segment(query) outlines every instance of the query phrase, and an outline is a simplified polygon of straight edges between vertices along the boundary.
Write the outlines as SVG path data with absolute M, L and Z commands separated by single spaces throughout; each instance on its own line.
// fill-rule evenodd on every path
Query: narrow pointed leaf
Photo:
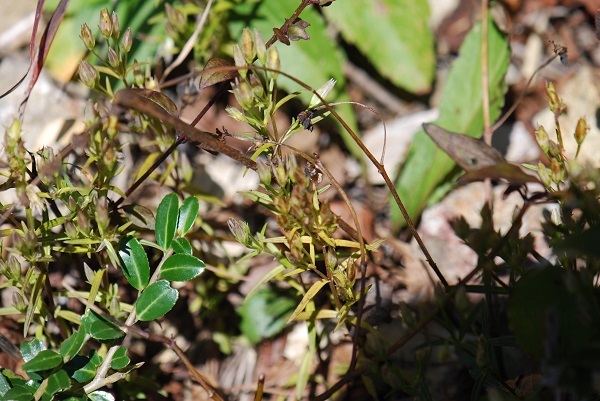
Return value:
M 172 193 L 164 197 L 158 206 L 155 226 L 156 240 L 158 245 L 164 250 L 169 249 L 173 240 L 175 234 L 178 215 L 178 198 L 176 194 Z
M 23 365 L 22 368 L 25 371 L 31 371 L 35 372 L 45 370 L 52 369 L 58 366 L 62 363 L 63 359 L 61 355 L 51 350 L 43 350 L 38 353 L 35 357 L 28 362 Z
M 137 239 L 126 235 L 120 242 L 119 247 L 119 257 L 122 270 L 125 277 L 132 286 L 138 290 L 142 290 L 149 282 L 150 272 L 149 262 L 145 251 Z
M 306 293 L 297 307 L 292 314 L 288 319 L 288 323 L 292 322 L 296 317 L 298 315 L 303 311 L 308 303 L 313 299 L 323 286 L 325 286 L 329 281 L 322 279 L 313 284 Z
M 184 235 L 190 230 L 194 223 L 199 211 L 199 202 L 197 198 L 192 196 L 184 200 L 182 205 L 179 210 L 177 229 L 180 235 Z
M 150 285 L 143 291 L 138 300 L 136 306 L 137 317 L 142 321 L 148 321 L 156 319 L 164 315 L 172 309 L 178 298 L 178 291 L 172 288 L 167 280 L 160 280 Z
M 161 276 L 165 279 L 171 281 L 187 281 L 193 279 L 203 272 L 206 266 L 203 261 L 194 256 L 186 254 L 174 254 L 165 261 L 161 269 Z

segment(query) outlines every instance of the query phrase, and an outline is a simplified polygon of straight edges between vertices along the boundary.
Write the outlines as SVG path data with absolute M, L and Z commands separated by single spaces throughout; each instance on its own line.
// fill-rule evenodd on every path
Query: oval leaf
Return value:
M 205 267 L 204 262 L 194 256 L 186 254 L 174 254 L 165 261 L 161 269 L 161 276 L 165 279 L 171 281 L 187 281 L 196 277 L 204 271 Z
M 46 349 L 45 345 L 37 338 L 30 341 L 25 341 L 21 343 L 20 349 L 21 355 L 24 361 L 28 362 L 36 356 L 40 352 Z
M 122 270 L 125 277 L 132 286 L 138 290 L 142 290 L 148 284 L 150 272 L 149 262 L 145 251 L 137 239 L 126 235 L 120 242 L 119 249 L 119 257 Z
M 164 197 L 157 209 L 155 228 L 156 240 L 158 245 L 164 250 L 169 249 L 173 240 L 175 233 L 177 224 L 178 212 L 178 198 L 176 194 L 172 193 Z
M 105 317 L 99 315 L 92 311 L 88 311 L 88 313 L 81 318 L 82 325 L 87 333 L 94 338 L 98 340 L 110 340 L 119 338 L 124 335 L 119 326 Z
M 79 352 L 85 342 L 86 338 L 86 334 L 84 329 L 81 329 L 74 333 L 61 344 L 60 350 L 60 354 L 67 360 L 69 360 Z
M 160 280 L 148 286 L 142 293 L 138 299 L 136 306 L 137 317 L 142 321 L 148 321 L 156 319 L 164 315 L 172 309 L 178 298 L 178 292 L 170 286 L 169 282 L 165 280 Z
M 199 200 L 195 197 L 191 196 L 184 200 L 182 205 L 179 210 L 178 220 L 177 225 L 177 230 L 180 235 L 184 235 L 190 230 L 194 223 L 199 211 Z
M 22 368 L 25 371 L 33 371 L 33 372 L 46 370 L 55 368 L 61 364 L 63 360 L 62 356 L 54 351 L 50 350 L 43 350 L 38 353 L 35 357 L 28 362 L 23 365 Z
M 125 368 L 130 362 L 130 360 L 128 356 L 127 355 L 127 348 L 123 347 L 120 347 L 115 353 L 111 361 L 111 368 L 116 370 Z
M 96 351 L 94 350 L 91 357 L 88 361 L 84 366 L 73 373 L 73 379 L 80 383 L 84 383 L 89 381 L 93 379 L 96 373 L 97 368 L 102 362 L 102 358 L 98 355 Z
M 60 370 L 50 375 L 47 379 L 47 386 L 42 397 L 42 400 L 51 400 L 54 395 L 59 392 L 70 387 L 70 380 L 69 376 L 65 370 Z
M 185 238 L 178 238 L 173 241 L 171 245 L 174 252 L 178 254 L 186 254 L 190 255 L 194 252 L 193 251 L 192 247 L 189 241 Z
M 115 401 L 115 399 L 113 395 L 105 391 L 103 391 L 97 390 L 87 395 L 90 400 L 93 401 Z
M 219 70 L 220 67 L 231 67 L 232 65 L 227 61 L 223 59 L 214 57 L 208 60 L 202 72 L 202 75 L 200 83 L 200 90 L 205 88 L 216 84 L 222 82 L 235 78 L 238 74 L 238 72 L 234 70 L 232 71 L 227 71 Z

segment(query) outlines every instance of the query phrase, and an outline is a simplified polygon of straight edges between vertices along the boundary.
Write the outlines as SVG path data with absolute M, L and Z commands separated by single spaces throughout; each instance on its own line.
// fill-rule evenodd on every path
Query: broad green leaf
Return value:
M 4 374 L 0 373 L 0 396 L 2 396 L 9 390 L 11 389 L 10 384 Z
M 38 353 L 35 357 L 23 365 L 22 368 L 25 371 L 30 371 L 34 372 L 46 370 L 55 368 L 61 364 L 63 360 L 62 356 L 54 351 L 50 350 L 43 350 Z
M 435 57 L 433 35 L 429 28 L 429 7 L 427 2 L 422 0 L 379 0 L 375 2 L 371 0 L 345 0 L 343 4 L 339 2 L 323 10 L 328 20 L 338 27 L 344 39 L 359 49 L 380 74 L 399 87 L 413 93 L 426 93 L 430 92 L 435 70 Z
M 160 275 L 165 279 L 171 281 L 187 281 L 193 279 L 203 272 L 206 266 L 203 261 L 192 255 L 184 254 L 174 254 L 167 259 L 162 266 Z
M 172 193 L 165 196 L 158 206 L 157 211 L 155 227 L 156 239 L 157 243 L 161 249 L 165 250 L 169 249 L 173 240 L 177 226 L 178 208 L 179 201 L 177 195 Z
M 115 401 L 115 399 L 113 395 L 107 392 L 98 390 L 88 394 L 89 399 L 92 401 Z
M 123 347 L 120 347 L 115 353 L 111 361 L 111 368 L 117 370 L 125 368 L 130 362 L 130 360 L 128 356 L 127 355 L 127 348 Z
M 21 355 L 24 361 L 28 362 L 34 358 L 40 351 L 46 350 L 45 345 L 38 339 L 36 338 L 30 341 L 23 341 L 20 346 Z
M 95 375 L 98 368 L 102 362 L 102 358 L 98 355 L 96 351 L 94 350 L 91 357 L 87 363 L 81 368 L 75 371 L 72 377 L 79 383 L 84 383 L 89 381 L 93 379 Z
M 87 333 L 94 338 L 98 340 L 110 340 L 122 337 L 124 333 L 117 324 L 111 321 L 106 317 L 99 315 L 89 309 L 86 315 L 82 316 L 82 325 Z
M 179 210 L 178 220 L 177 225 L 177 230 L 179 234 L 183 236 L 190 230 L 194 223 L 199 211 L 199 202 L 197 198 L 192 196 L 185 199 L 182 205 Z
M 194 252 L 193 251 L 192 247 L 189 241 L 185 238 L 177 238 L 172 242 L 171 246 L 173 250 L 176 254 L 186 254 L 190 255 Z
M 15 386 L 11 389 L 7 391 L 4 395 L 2 399 L 4 400 L 19 401 L 33 401 L 33 394 L 35 393 L 35 389 L 31 388 L 31 387 L 19 385 L 20 386 Z
M 84 329 L 80 329 L 74 333 L 62 343 L 60 349 L 60 353 L 65 360 L 69 360 L 78 353 L 81 349 L 86 339 L 86 333 Z
M 290 294 L 279 291 L 271 287 L 266 287 L 261 289 L 243 303 L 238 312 L 241 317 L 240 329 L 244 335 L 251 343 L 256 344 L 265 339 L 276 335 L 287 326 L 286 318 L 293 310 L 297 301 L 295 297 L 291 297 Z
M 481 137 L 484 124 L 481 83 L 481 25 L 479 22 L 469 33 L 460 49 L 460 56 L 452 65 L 439 107 L 440 115 L 435 124 L 448 131 L 462 133 L 476 138 Z M 453 169 L 455 165 L 451 158 L 440 149 L 435 144 L 422 130 L 415 136 L 399 178 L 395 186 L 411 217 L 416 219 L 428 201 L 431 194 Z M 490 110 L 491 121 L 495 121 L 500 114 L 506 90 L 504 76 L 508 67 L 510 58 L 510 50 L 505 36 L 496 26 L 490 17 L 488 37 L 488 63 Z M 391 210 L 392 221 L 396 228 L 405 223 L 397 207 L 393 206 Z
M 148 321 L 156 319 L 164 315 L 172 309 L 176 302 L 179 294 L 177 290 L 173 289 L 167 280 L 160 280 L 148 286 L 141 294 L 136 304 L 136 310 L 138 318 L 142 321 Z
M 70 387 L 70 380 L 69 376 L 66 371 L 60 370 L 50 375 L 46 380 L 47 386 L 42 397 L 42 401 L 49 401 L 53 399 L 54 394 L 59 392 Z
M 138 290 L 141 290 L 148 284 L 150 275 L 150 268 L 147 255 L 144 249 L 137 239 L 133 237 L 127 236 L 121 239 L 119 246 L 119 257 L 122 270 L 125 277 L 132 286 Z
M 312 8 L 306 8 L 302 13 L 302 19 L 312 24 L 306 29 L 311 39 L 292 42 L 290 46 L 286 46 L 281 43 L 275 44 L 279 52 L 281 61 L 281 70 L 297 78 L 316 89 L 332 78 L 338 82 L 328 97 L 329 102 L 350 100 L 344 91 L 345 79 L 343 68 L 345 61 L 343 54 L 328 34 L 326 25 L 321 15 Z M 232 38 L 241 38 L 242 29 L 248 26 L 258 29 L 266 42 L 273 34 L 273 27 L 278 27 L 282 25 L 284 16 L 289 18 L 299 3 L 295 0 L 264 0 L 257 3 L 244 1 L 234 8 L 238 19 L 232 19 L 230 26 Z M 335 106 L 341 116 L 355 132 L 357 127 L 356 120 L 352 107 L 348 105 Z M 287 78 L 280 77 L 277 84 L 290 93 L 303 89 Z M 355 156 L 362 158 L 362 153 L 346 132 L 342 130 L 342 137 L 346 145 Z M 306 91 L 299 97 L 307 106 L 313 94 Z M 299 135 L 311 135 L 304 132 Z M 332 7 L 338 6 L 334 3 Z
M 329 282 L 325 279 L 321 279 L 313 284 L 309 289 L 304 295 L 301 301 L 296 308 L 292 314 L 288 319 L 288 323 L 293 321 L 296 317 L 299 314 L 303 311 L 309 302 L 313 299 L 323 286 L 324 286 Z

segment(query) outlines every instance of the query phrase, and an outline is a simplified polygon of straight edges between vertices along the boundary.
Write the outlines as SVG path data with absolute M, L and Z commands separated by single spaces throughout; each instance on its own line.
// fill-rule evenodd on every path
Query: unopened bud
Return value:
M 117 40 L 120 34 L 120 27 L 117 13 L 113 10 L 111 19 L 112 23 L 112 39 Z
M 561 151 L 559 145 L 555 142 L 549 139 L 548 144 L 548 151 L 547 155 L 554 158 L 560 158 L 561 156 Z
M 231 106 L 226 106 L 226 111 L 229 115 L 231 117 L 237 121 L 244 122 L 246 122 L 246 119 L 244 115 L 240 110 L 235 107 Z
M 540 125 L 536 130 L 535 132 L 535 136 L 539 146 L 540 146 L 541 150 L 546 154 L 548 153 L 549 143 L 549 138 L 547 133 L 543 126 Z
M 257 172 L 260 180 L 262 184 L 266 186 L 270 186 L 272 176 L 271 175 L 271 170 L 269 166 L 262 160 L 258 159 L 260 160 L 257 160 Z
M 99 231 L 102 233 L 108 228 L 109 224 L 108 202 L 107 198 L 103 196 L 98 199 L 96 209 L 96 220 L 98 224 Z
M 145 84 L 145 80 L 144 74 L 141 67 L 137 62 L 138 61 L 134 61 L 135 66 L 133 70 L 134 81 L 136 86 L 141 87 Z
M 579 147 L 582 144 L 586 137 L 589 130 L 586 119 L 584 117 L 580 117 L 578 121 L 574 135 L 574 137 Z
M 249 82 L 250 80 L 250 85 L 255 96 L 259 98 L 261 98 L 264 94 L 264 89 L 261 81 L 260 80 L 255 74 L 251 74 L 250 77 Z
M 107 39 L 111 37 L 113 29 L 112 24 L 112 20 L 109 14 L 109 12 L 107 8 L 102 8 L 100 12 L 100 18 L 98 27 L 103 37 Z
M 242 244 L 248 247 L 251 245 L 252 241 L 248 224 L 246 222 L 231 218 L 228 221 L 228 225 L 230 230 L 237 241 Z
M 184 32 L 186 23 L 185 18 L 182 12 L 178 9 L 171 6 L 170 4 L 166 3 L 165 8 L 166 16 L 168 21 L 176 31 L 180 32 Z
M 64 228 L 67 235 L 70 239 L 76 239 L 78 235 L 77 232 L 77 230 L 75 226 L 72 221 L 68 221 L 66 222 L 65 223 Z
M 552 82 L 548 82 L 546 89 L 546 93 L 548 100 L 550 110 L 554 113 L 557 117 L 561 115 L 565 108 L 564 104 L 557 94 L 554 84 Z
M 254 96 L 252 89 L 248 83 L 243 81 L 236 84 L 233 90 L 233 92 L 239 104 L 244 108 L 252 106 L 253 102 Z
M 242 50 L 243 56 L 248 65 L 252 64 L 256 55 L 256 51 L 254 42 L 250 31 L 248 28 L 244 28 L 242 35 Z
M 131 28 L 128 27 L 124 33 L 121 39 L 121 47 L 124 52 L 127 53 L 131 50 L 132 44 L 132 35 Z
M 108 52 L 108 61 L 110 66 L 114 68 L 116 68 L 119 66 L 120 62 L 119 58 L 115 50 L 111 47 L 109 47 Z
M 335 85 L 336 84 L 336 80 L 332 79 L 330 79 L 323 85 L 317 90 L 317 93 L 321 96 L 324 100 L 331 91 Z M 313 95 L 309 104 L 308 109 L 311 109 L 321 104 L 321 101 L 318 96 L 317 96 L 313 94 Z
M 280 69 L 280 59 L 278 51 L 276 47 L 272 46 L 273 47 L 270 47 L 268 51 L 267 62 L 267 68 L 277 71 L 281 70 Z M 276 79 L 279 73 L 277 72 L 271 71 L 271 76 L 275 79 Z
M 86 61 L 82 61 L 79 66 L 79 71 L 78 69 L 79 76 L 82 82 L 88 87 L 93 89 L 98 81 L 99 77 L 97 70 L 90 64 Z
M 236 67 L 244 67 L 246 66 L 246 62 L 242 51 L 238 44 L 234 44 L 233 47 L 233 52 L 234 62 Z M 247 74 L 247 69 L 242 69 L 238 70 L 241 77 L 245 78 Z
M 84 23 L 81 27 L 81 33 L 80 37 L 85 46 L 88 50 L 92 50 L 95 46 L 95 38 L 91 30 L 88 25 Z
M 255 28 L 254 30 L 255 42 L 254 40 L 256 51 L 257 56 L 261 63 L 264 65 L 266 64 L 266 46 L 264 40 L 264 39 L 259 31 Z
M 79 210 L 77 214 L 77 224 L 80 231 L 85 234 L 89 234 L 90 230 L 90 223 L 88 218 L 86 214 L 81 210 Z
M 552 181 L 558 184 L 559 183 L 563 181 L 565 174 L 564 168 L 558 160 L 553 158 L 550 162 L 550 175 L 552 179 Z
M 333 271 L 337 265 L 338 261 L 337 256 L 334 250 L 329 247 L 325 247 L 324 250 L 324 258 L 326 267 L 331 271 Z

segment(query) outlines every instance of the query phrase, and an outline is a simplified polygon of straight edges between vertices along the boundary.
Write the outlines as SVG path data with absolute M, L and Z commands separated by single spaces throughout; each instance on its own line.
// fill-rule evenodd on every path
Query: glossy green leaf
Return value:
M 174 237 L 177 225 L 179 200 L 176 194 L 172 193 L 163 198 L 157 209 L 155 228 L 156 238 L 157 244 L 164 250 L 169 249 Z
M 54 395 L 59 392 L 70 387 L 70 380 L 69 376 L 66 371 L 60 370 L 50 375 L 46 380 L 47 386 L 42 396 L 42 401 L 48 401 L 52 400 Z
M 36 356 L 40 352 L 47 349 L 45 346 L 39 339 L 35 338 L 30 341 L 23 341 L 20 346 L 21 355 L 24 361 L 28 362 Z
M 98 390 L 88 394 L 88 398 L 92 401 L 115 401 L 115 399 L 113 395 L 107 392 Z
M 74 372 L 73 379 L 80 383 L 85 383 L 93 379 L 95 375 L 98 368 L 102 362 L 102 358 L 98 355 L 96 351 L 94 350 L 91 357 L 87 363 L 82 367 Z
M 251 343 L 255 344 L 280 332 L 286 327 L 288 317 L 292 312 L 296 304 L 297 300 L 289 294 L 270 287 L 266 287 L 261 289 L 243 303 L 238 312 L 242 319 L 240 327 L 243 333 Z
M 130 358 L 127 355 L 127 348 L 124 347 L 120 347 L 115 353 L 111 361 L 111 368 L 117 370 L 125 368 L 130 362 Z
M 2 396 L 11 388 L 10 384 L 8 380 L 4 375 L 4 374 L 0 372 L 0 396 Z
M 35 389 L 31 388 L 31 387 L 19 385 L 14 387 L 6 392 L 3 397 L 2 400 L 21 401 L 33 401 L 33 394 L 35 393 Z
M 281 70 L 297 78 L 316 89 L 320 87 L 332 78 L 338 81 L 327 100 L 340 102 L 350 100 L 345 91 L 345 76 L 343 70 L 345 59 L 343 54 L 334 41 L 329 36 L 326 25 L 321 15 L 314 8 L 306 8 L 302 13 L 302 19 L 312 24 L 306 29 L 311 39 L 292 42 L 290 46 L 286 46 L 281 43 L 275 44 L 279 52 L 281 61 Z M 273 34 L 273 27 L 278 27 L 282 25 L 284 16 L 289 18 L 299 3 L 293 0 L 263 0 L 257 3 L 245 1 L 235 7 L 236 17 L 230 23 L 232 37 L 241 38 L 242 29 L 248 26 L 258 29 L 266 42 Z M 356 130 L 357 125 L 353 109 L 348 105 L 340 105 L 335 108 L 352 129 Z M 362 157 L 362 153 L 358 147 L 351 139 L 348 134 L 342 131 L 342 137 L 345 144 L 355 156 Z M 280 77 L 277 84 L 290 93 L 302 89 L 295 83 L 286 78 Z M 313 94 L 307 92 L 301 94 L 300 98 L 307 106 Z
M 161 276 L 165 279 L 171 281 L 187 281 L 193 279 L 203 272 L 206 266 L 203 261 L 192 255 L 184 254 L 173 254 L 164 263 L 161 269 Z
M 138 318 L 142 321 L 148 321 L 156 319 L 164 315 L 172 309 L 176 302 L 179 295 L 178 291 L 172 288 L 167 280 L 160 280 L 148 286 L 141 294 L 136 304 L 136 310 Z
M 94 338 L 98 340 L 110 340 L 122 337 L 124 333 L 117 324 L 111 321 L 106 317 L 97 314 L 90 310 L 81 318 L 82 325 L 87 333 Z
M 481 82 L 481 26 L 479 22 L 469 33 L 460 49 L 460 56 L 452 65 L 439 107 L 440 115 L 435 124 L 446 130 L 468 135 L 472 137 L 481 137 L 484 123 L 483 114 Z M 438 147 L 422 130 L 415 136 L 399 178 L 395 186 L 411 217 L 416 219 L 428 201 L 433 191 L 447 176 L 456 165 L 451 158 Z M 494 122 L 500 114 L 503 105 L 506 88 L 504 77 L 510 61 L 510 50 L 505 36 L 489 18 L 488 45 L 489 60 L 488 65 L 490 109 L 490 118 Z M 392 221 L 395 227 L 406 224 L 395 204 L 391 209 Z
M 192 247 L 189 241 L 185 238 L 177 238 L 172 242 L 171 246 L 173 250 L 176 254 L 186 254 L 190 255 L 194 252 L 193 251 Z
M 178 220 L 177 225 L 177 230 L 180 235 L 185 235 L 192 227 L 198 214 L 199 210 L 199 202 L 197 198 L 192 196 L 185 199 L 182 205 L 179 210 Z
M 119 260 L 124 276 L 131 285 L 138 290 L 141 290 L 148 284 L 150 275 L 150 268 L 147 255 L 144 249 L 137 239 L 133 237 L 127 236 L 122 238 L 119 245 Z
M 143 206 L 139 205 L 126 205 L 122 207 L 122 211 L 128 216 L 133 225 L 150 230 L 155 230 L 155 218 L 152 212 L 147 208 Z
M 38 353 L 34 358 L 24 364 L 21 368 L 25 371 L 30 371 L 34 372 L 52 369 L 60 365 L 63 361 L 62 356 L 54 351 L 50 350 L 43 350 Z
M 403 0 L 379 0 L 375 3 L 371 0 L 345 0 L 343 4 L 339 3 L 323 9 L 324 14 L 339 30 L 344 39 L 358 48 L 367 58 L 380 74 L 396 85 L 412 93 L 425 93 L 430 92 L 435 70 L 435 57 L 433 35 L 429 28 L 429 7 L 427 1 Z
M 78 353 L 81 349 L 86 340 L 86 333 L 84 329 L 80 329 L 74 333 L 61 344 L 60 353 L 65 360 L 69 360 Z

